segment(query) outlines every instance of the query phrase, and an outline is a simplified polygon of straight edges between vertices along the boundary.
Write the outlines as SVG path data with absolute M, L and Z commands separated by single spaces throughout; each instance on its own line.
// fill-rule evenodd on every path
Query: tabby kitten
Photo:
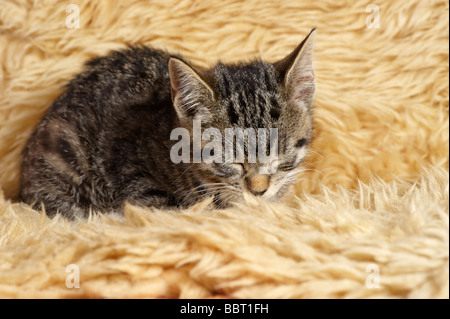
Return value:
M 273 64 L 257 60 L 248 63 L 228 64 L 219 63 L 210 69 L 205 70 L 192 66 L 183 59 L 158 50 L 142 46 L 111 52 L 108 56 L 97 58 L 87 63 L 84 71 L 69 82 L 64 91 L 51 106 L 25 147 L 23 157 L 20 195 L 22 200 L 38 209 L 43 205 L 50 216 L 59 213 L 70 218 L 87 216 L 90 211 L 112 212 L 121 210 L 125 202 L 147 207 L 187 207 L 208 197 L 213 197 L 213 203 L 219 208 L 252 195 L 276 201 L 284 194 L 300 166 L 312 138 L 313 100 L 316 86 L 312 65 L 313 38 L 315 33 L 314 28 L 298 47 L 284 59 Z M 194 120 L 201 121 L 202 129 L 216 128 L 224 135 L 225 128 L 276 128 L 278 132 L 278 156 L 269 163 L 250 162 L 246 159 L 241 163 L 192 162 L 175 164 L 170 157 L 171 148 L 179 141 L 169 138 L 174 128 L 184 128 L 192 133 Z M 261 174 L 260 167 L 274 164 L 277 169 L 271 174 Z M 247 157 L 248 145 L 247 141 L 243 149 Z

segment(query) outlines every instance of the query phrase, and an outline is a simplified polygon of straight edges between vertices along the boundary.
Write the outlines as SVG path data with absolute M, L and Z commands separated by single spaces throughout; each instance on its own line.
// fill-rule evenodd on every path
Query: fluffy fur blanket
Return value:
M 235 0 L 91 1 L 1 0 L 0 10 L 0 297 L 165 297 L 197 298 L 219 295 L 247 298 L 372 298 L 449 298 L 449 293 L 449 46 L 449 1 L 377 1 L 375 6 L 366 1 L 287 1 Z M 249 202 L 227 210 L 209 211 L 205 202 L 187 210 L 170 212 L 126 207 L 125 218 L 95 215 L 88 220 L 71 222 L 59 217 L 51 219 L 17 201 L 22 147 L 45 111 L 70 77 L 80 70 L 85 60 L 129 44 L 141 43 L 182 53 L 200 65 L 258 57 L 273 61 L 289 53 L 314 25 L 318 29 L 315 50 L 315 69 L 318 85 L 315 115 L 316 136 L 307 165 L 292 193 L 281 203 Z M 74 17 L 79 12 L 79 29 Z

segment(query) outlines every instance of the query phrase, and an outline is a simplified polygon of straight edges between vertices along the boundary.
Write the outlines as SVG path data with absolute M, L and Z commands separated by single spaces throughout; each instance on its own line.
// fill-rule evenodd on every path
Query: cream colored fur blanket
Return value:
M 376 7 L 368 7 L 369 1 L 237 0 L 73 1 L 79 8 L 79 28 L 72 28 L 70 1 L 1 0 L 0 5 L 0 195 L 0 297 L 143 297 L 198 298 L 218 295 L 243 298 L 373 298 L 449 298 L 449 46 L 449 1 L 376 1 Z M 45 111 L 62 90 L 62 86 L 76 73 L 88 59 L 131 44 L 141 43 L 182 53 L 199 65 L 207 66 L 218 60 L 235 61 L 259 56 L 273 62 L 289 53 L 315 25 L 317 30 L 314 61 L 318 85 L 315 115 L 316 136 L 307 165 L 292 193 L 281 203 L 249 202 L 227 210 L 211 211 L 202 203 L 188 210 L 167 212 L 127 207 L 124 219 L 96 215 L 85 221 L 69 222 L 59 217 L 52 219 L 17 202 L 22 147 Z M 78 277 L 79 288 L 72 287 Z

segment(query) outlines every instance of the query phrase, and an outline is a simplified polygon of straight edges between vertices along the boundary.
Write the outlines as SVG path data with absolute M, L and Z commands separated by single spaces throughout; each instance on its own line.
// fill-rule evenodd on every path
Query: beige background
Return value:
M 201 297 L 219 294 L 240 297 L 433 297 L 448 297 L 448 271 L 449 47 L 448 1 L 373 1 L 379 8 L 379 29 L 366 27 L 368 1 L 271 1 L 251 0 L 171 1 L 37 1 L 2 0 L 0 4 L 0 189 L 4 195 L 0 200 L 0 296 L 88 296 Z M 52 220 L 17 203 L 21 150 L 39 120 L 70 78 L 79 71 L 86 60 L 126 45 L 141 43 L 181 53 L 199 65 L 206 66 L 218 60 L 233 61 L 258 57 L 274 61 L 288 54 L 313 27 L 317 27 L 314 62 L 318 85 L 315 114 L 316 137 L 305 171 L 299 178 L 295 194 L 279 205 L 259 202 L 220 212 L 210 212 L 202 206 L 176 214 L 129 209 L 124 224 L 104 217 L 74 224 L 60 219 Z M 83 276 L 81 289 L 71 290 L 64 287 L 65 267 L 72 263 L 79 264 Z M 367 264 L 378 264 L 381 274 L 381 288 L 369 290 L 365 284 Z M 80 29 L 66 28 L 68 3 L 78 4 L 80 11 Z

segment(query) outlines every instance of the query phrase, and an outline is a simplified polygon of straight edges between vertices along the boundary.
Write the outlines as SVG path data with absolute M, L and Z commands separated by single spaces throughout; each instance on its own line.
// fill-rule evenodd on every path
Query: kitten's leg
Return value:
M 47 215 L 52 216 L 59 213 L 68 218 L 72 218 L 75 216 L 85 217 L 89 212 L 89 201 L 85 197 L 82 190 L 85 185 L 84 176 L 69 164 L 67 158 L 67 151 L 63 155 L 60 150 L 56 148 L 51 148 L 47 145 L 54 145 L 43 138 L 49 136 L 46 134 L 38 133 L 34 140 L 29 144 L 25 152 L 22 167 L 22 172 L 20 196 L 22 201 L 39 210 L 44 206 Z
M 22 182 L 20 196 L 22 201 L 30 205 L 35 209 L 40 210 L 44 206 L 45 211 L 48 216 L 52 217 L 58 213 L 62 214 L 65 218 L 73 219 L 75 216 L 80 217 L 86 217 L 90 211 L 84 208 L 80 205 L 81 199 L 77 185 L 71 184 L 67 182 L 67 177 L 56 173 L 52 168 L 45 165 L 41 162 L 38 164 L 36 160 L 34 165 L 29 165 L 29 162 L 24 162 Z
M 43 207 L 48 217 L 53 217 L 58 213 L 67 218 L 72 219 L 76 217 L 85 218 L 89 213 L 89 211 L 79 206 L 74 199 L 61 190 L 65 188 L 65 186 L 57 187 L 47 185 L 37 185 L 36 183 L 31 187 L 23 186 L 20 195 L 22 201 L 29 204 L 33 208 L 40 211 Z

